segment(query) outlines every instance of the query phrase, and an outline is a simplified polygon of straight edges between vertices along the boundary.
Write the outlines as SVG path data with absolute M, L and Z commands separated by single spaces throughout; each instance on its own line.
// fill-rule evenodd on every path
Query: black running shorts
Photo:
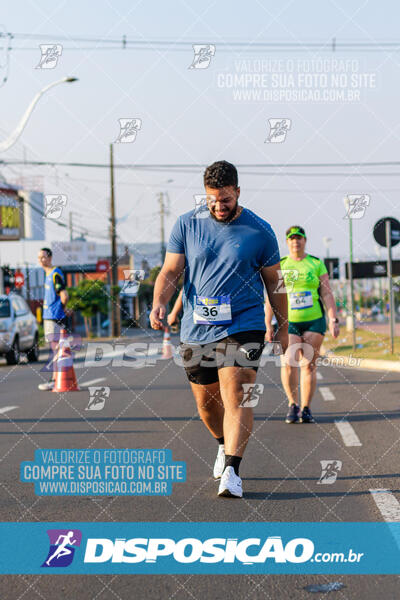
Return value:
M 200 345 L 180 342 L 179 352 L 188 378 L 190 382 L 205 385 L 218 382 L 218 369 L 230 366 L 235 366 L 257 370 L 264 346 L 265 331 L 248 331 L 235 333 L 218 341 Z

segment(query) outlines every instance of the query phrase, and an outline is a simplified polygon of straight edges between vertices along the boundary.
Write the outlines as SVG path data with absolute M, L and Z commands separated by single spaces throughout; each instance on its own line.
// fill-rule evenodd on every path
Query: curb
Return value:
M 377 359 L 368 359 L 353 357 L 342 356 L 334 354 L 328 354 L 324 353 L 320 358 L 330 360 L 334 359 L 334 367 L 341 367 L 364 370 L 399 372 L 400 374 L 400 361 L 393 361 Z M 358 364 L 351 364 L 354 362 Z

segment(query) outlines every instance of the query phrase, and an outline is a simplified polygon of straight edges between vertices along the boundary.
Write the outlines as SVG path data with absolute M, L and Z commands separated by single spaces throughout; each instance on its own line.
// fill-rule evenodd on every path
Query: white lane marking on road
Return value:
M 19 407 L 17 406 L 7 406 L 5 407 L 1 407 L 0 410 L 0 414 L 3 414 L 10 411 L 15 409 Z
M 79 382 L 79 384 L 82 388 L 82 386 L 87 386 L 92 385 L 96 383 L 101 383 L 99 382 L 105 381 L 106 378 L 102 377 L 104 378 L 99 378 L 84 382 Z
M 335 400 L 335 397 L 333 393 L 330 389 L 329 387 L 319 387 L 319 389 L 324 400 L 327 401 L 331 401 Z
M 341 435 L 345 445 L 349 447 L 354 446 L 362 446 L 361 442 L 350 423 L 345 419 L 335 420 L 335 424 L 338 430 Z
M 392 522 L 394 521 L 399 522 L 400 520 L 400 504 L 392 492 L 387 489 L 370 489 L 370 494 L 371 492 L 373 498 L 385 521 Z
M 322 374 L 318 371 L 317 370 L 316 376 L 317 380 L 322 380 L 323 378 Z

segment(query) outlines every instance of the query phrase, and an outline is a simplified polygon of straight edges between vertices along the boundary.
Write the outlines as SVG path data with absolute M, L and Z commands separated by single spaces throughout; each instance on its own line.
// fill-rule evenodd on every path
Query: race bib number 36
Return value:
M 289 295 L 290 307 L 292 310 L 309 308 L 313 306 L 313 300 L 312 293 L 308 291 L 303 292 L 291 293 Z
M 194 323 L 199 324 L 215 325 L 228 324 L 232 322 L 230 296 L 226 295 L 224 296 L 211 297 L 197 296 L 194 297 L 194 308 L 193 315 Z

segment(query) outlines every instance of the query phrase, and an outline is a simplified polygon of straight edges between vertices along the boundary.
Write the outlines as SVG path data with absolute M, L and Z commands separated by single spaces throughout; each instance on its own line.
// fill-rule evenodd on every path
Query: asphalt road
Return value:
M 378 508 L 370 489 L 386 488 L 400 501 L 398 464 L 400 419 L 399 399 L 400 379 L 398 374 L 367 372 L 322 365 L 313 407 L 317 423 L 313 425 L 285 425 L 286 402 L 280 385 L 279 369 L 271 363 L 260 369 L 258 379 L 265 387 L 256 409 L 254 431 L 241 467 L 244 495 L 242 500 L 221 499 L 216 496 L 218 484 L 210 477 L 217 447 L 198 418 L 184 372 L 170 360 L 155 360 L 153 366 L 143 367 L 143 360 L 130 360 L 126 366 L 116 366 L 117 356 L 108 365 L 86 368 L 81 357 L 75 363 L 77 376 L 83 388 L 81 392 L 60 394 L 39 391 L 36 386 L 47 377 L 41 370 L 43 363 L 10 367 L 0 364 L 0 508 L 2 521 L 315 521 L 385 521 L 385 514 Z M 239 598 L 248 600 L 325 597 L 325 593 L 311 593 L 308 586 L 337 582 L 343 584 L 340 590 L 328 594 L 339 599 L 394 599 L 400 597 L 398 576 L 245 575 L 213 576 L 200 575 L 126 576 L 45 576 L 22 575 L 0 577 L 3 598 L 127 600 L 133 598 L 187 600 Z M 171 448 L 174 459 L 187 462 L 187 482 L 174 484 L 172 497 L 109 497 L 96 499 L 77 497 L 35 497 L 33 484 L 19 482 L 19 464 L 25 460 L 32 460 L 36 448 L 89 448 Z M 101 411 L 87 411 L 89 393 L 85 384 L 110 386 L 110 396 Z M 329 485 L 319 484 L 322 460 L 341 461 L 342 465 L 336 481 Z M 345 416 L 349 424 L 345 429 L 334 422 Z M 135 341 L 149 340 L 149 334 L 136 337 Z

